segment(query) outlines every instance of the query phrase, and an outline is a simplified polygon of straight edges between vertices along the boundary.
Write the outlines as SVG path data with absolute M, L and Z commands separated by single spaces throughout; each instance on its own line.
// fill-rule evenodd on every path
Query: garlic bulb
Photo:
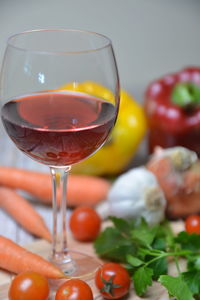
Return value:
M 155 176 L 149 171 L 144 167 L 138 167 L 131 170 L 118 177 L 112 186 L 109 192 L 107 201 L 97 207 L 98 213 L 104 218 L 110 216 L 115 216 L 123 218 L 139 218 L 144 217 L 149 224 L 154 224 L 158 223 L 163 220 L 165 214 L 166 202 L 163 192 L 159 185 Z

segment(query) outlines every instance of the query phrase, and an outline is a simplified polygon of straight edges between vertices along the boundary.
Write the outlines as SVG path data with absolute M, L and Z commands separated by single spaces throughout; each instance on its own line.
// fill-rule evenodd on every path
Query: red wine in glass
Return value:
M 115 122 L 116 114 L 116 110 L 113 104 L 104 100 L 81 93 L 67 92 L 45 92 L 22 96 L 18 98 L 12 99 L 3 106 L 2 111 L 2 120 L 8 134 L 17 146 L 22 151 L 34 159 L 45 164 L 55 166 L 69 166 L 89 156 L 97 150 L 103 144 Z

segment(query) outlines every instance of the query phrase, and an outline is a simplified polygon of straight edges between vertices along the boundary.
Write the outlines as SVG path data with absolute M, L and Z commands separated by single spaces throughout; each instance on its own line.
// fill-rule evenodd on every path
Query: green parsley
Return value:
M 130 275 L 136 292 L 138 296 L 144 296 L 148 288 L 155 280 L 161 283 L 168 291 L 169 295 L 178 300 L 191 300 L 200 299 L 200 235 L 194 234 L 189 234 L 183 231 L 176 236 L 174 235 L 168 222 L 166 221 L 159 225 L 149 226 L 142 218 L 140 222 L 132 220 L 128 221 L 120 218 L 111 217 L 112 225 L 104 230 L 98 237 L 94 243 L 94 246 L 97 254 L 104 259 L 123 263 Z M 174 260 L 177 270 L 177 276 L 175 277 L 168 275 L 168 257 Z M 179 266 L 179 258 L 186 258 L 187 264 L 187 268 L 185 272 L 181 272 Z

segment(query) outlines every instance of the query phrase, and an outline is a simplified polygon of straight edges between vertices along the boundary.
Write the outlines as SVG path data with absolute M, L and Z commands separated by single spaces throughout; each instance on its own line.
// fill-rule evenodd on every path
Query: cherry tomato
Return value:
M 83 206 L 85 207 L 79 207 L 74 210 L 72 214 L 69 222 L 69 226 L 74 237 L 76 239 L 80 241 L 92 241 L 96 238 L 100 231 L 101 223 L 101 219 L 97 212 L 92 208 L 91 207 L 87 207 Z
M 192 215 L 188 217 L 187 217 L 185 221 L 185 226 L 186 232 L 191 233 L 193 233 L 200 234 L 200 216 L 196 215 Z
M 18 274 L 15 278 L 14 278 L 10 286 L 8 296 L 9 294 L 9 300 L 39 300 L 45 300 L 48 298 L 49 292 L 49 287 L 47 279 L 44 276 L 34 272 L 29 271 Z
M 100 291 L 104 298 L 109 299 L 118 299 L 124 296 L 129 292 L 130 284 L 130 278 L 128 273 L 124 267 L 116 263 L 106 263 L 98 269 L 95 276 L 95 283 L 97 287 Z
M 60 287 L 57 291 L 56 295 L 55 300 L 93 300 L 93 296 L 92 291 L 89 285 L 85 282 L 79 279 L 70 279 L 60 286 Z

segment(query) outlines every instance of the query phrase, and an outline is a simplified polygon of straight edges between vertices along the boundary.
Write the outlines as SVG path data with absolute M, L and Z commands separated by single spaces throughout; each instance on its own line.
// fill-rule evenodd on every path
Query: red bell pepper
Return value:
M 200 67 L 189 67 L 178 72 L 167 75 L 151 83 L 147 88 L 145 95 L 144 107 L 147 117 L 149 128 L 148 144 L 150 152 L 152 152 L 156 145 L 165 148 L 176 146 L 183 146 L 196 152 L 200 157 Z

